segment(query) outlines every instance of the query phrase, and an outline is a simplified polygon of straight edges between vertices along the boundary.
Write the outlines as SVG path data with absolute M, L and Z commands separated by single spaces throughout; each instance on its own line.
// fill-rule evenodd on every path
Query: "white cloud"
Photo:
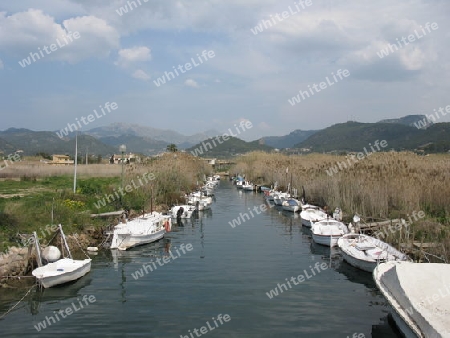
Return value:
M 188 79 L 183 83 L 187 86 L 195 88 L 199 88 L 199 84 L 194 80 L 192 79 Z
M 45 60 L 54 60 L 67 61 L 73 63 L 85 59 L 93 57 L 104 57 L 108 56 L 111 50 L 119 47 L 119 33 L 104 20 L 93 16 L 86 16 L 71 18 L 63 21 L 62 24 L 56 23 L 54 18 L 40 10 L 34 9 L 30 9 L 26 11 L 16 13 L 6 17 L 6 12 L 0 12 L 0 51 L 13 55 L 15 57 L 24 58 L 28 57 L 30 52 L 37 53 L 39 48 L 44 49 L 44 47 L 52 44 L 56 44 L 58 40 L 62 41 L 71 32 L 78 32 L 80 37 L 66 44 L 49 54 L 45 54 Z
M 140 47 L 135 47 L 127 49 L 123 49 L 119 50 L 118 55 L 119 55 L 118 59 L 115 64 L 122 67 L 127 67 L 135 63 L 139 62 L 143 62 L 151 60 L 151 51 L 148 47 L 142 46 L 138 46 Z
M 132 75 L 134 78 L 142 80 L 147 81 L 151 78 L 146 72 L 140 69 L 137 69 Z

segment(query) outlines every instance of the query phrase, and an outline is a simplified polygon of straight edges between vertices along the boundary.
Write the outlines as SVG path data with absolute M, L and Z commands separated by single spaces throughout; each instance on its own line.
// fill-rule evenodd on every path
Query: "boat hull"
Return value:
M 409 257 L 402 253 L 388 244 L 370 236 L 361 234 L 348 234 L 341 237 L 338 241 L 338 245 L 342 252 L 343 259 L 349 264 L 364 271 L 372 273 L 376 266 L 387 261 L 408 261 Z
M 331 247 L 337 246 L 337 243 L 338 239 L 342 236 L 332 236 L 320 235 L 312 233 L 312 237 L 315 243 L 316 242 L 318 244 Z
M 450 265 L 441 263 L 417 263 L 400 261 L 402 262 L 391 262 L 383 263 L 376 267 L 373 273 L 373 278 L 378 288 L 387 300 L 393 309 L 392 316 L 398 327 L 406 337 L 449 337 L 450 329 L 450 324 L 448 320 L 448 314 L 450 311 L 450 304 L 447 299 L 448 293 L 443 293 L 442 289 L 448 289 L 447 285 L 450 285 Z
M 181 206 L 174 206 L 170 211 L 171 217 L 174 218 L 179 218 L 186 219 L 191 218 L 196 207 L 187 205 L 183 205 Z M 181 207 L 183 209 L 180 211 Z
M 122 251 L 138 246 L 152 243 L 164 237 L 165 229 L 160 230 L 155 232 L 155 233 L 143 235 L 121 234 L 117 234 L 117 242 L 120 243 L 117 247 L 111 247 L 112 250 L 116 248 Z
M 311 227 L 314 222 L 316 222 L 328 219 L 328 215 L 324 212 L 320 210 L 314 209 L 303 209 L 300 214 L 301 218 L 302 225 L 306 226 L 307 227 Z
M 282 209 L 286 211 L 293 212 L 294 212 L 294 213 L 299 211 L 300 209 L 300 207 L 298 206 L 288 206 L 282 205 Z
M 349 264 L 355 267 L 364 271 L 372 273 L 375 268 L 377 264 L 376 262 L 369 262 L 361 260 L 358 259 L 342 251 L 342 255 L 344 260 Z
M 122 223 L 114 227 L 112 243 L 110 248 L 113 249 L 125 250 L 137 246 L 151 243 L 160 239 L 163 237 L 166 231 L 170 231 L 171 223 L 171 217 L 163 215 L 157 212 L 154 212 L 150 214 L 145 214 L 126 223 Z
M 91 259 L 79 260 L 67 259 L 65 258 L 46 265 L 33 270 L 32 274 L 44 288 L 49 288 L 54 286 L 63 284 L 74 281 L 82 277 L 88 273 L 91 269 Z

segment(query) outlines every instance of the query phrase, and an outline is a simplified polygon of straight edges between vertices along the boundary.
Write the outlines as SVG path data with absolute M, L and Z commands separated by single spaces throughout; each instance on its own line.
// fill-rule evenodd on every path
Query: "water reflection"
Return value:
M 42 304 L 49 303 L 56 303 L 67 299 L 76 298 L 85 294 L 86 293 L 81 292 L 82 289 L 90 285 L 92 281 L 92 277 L 89 273 L 87 275 L 73 282 L 62 285 L 58 285 L 52 288 L 44 289 L 37 286 L 28 299 L 28 303 L 30 307 L 30 312 L 34 315 L 38 314 Z

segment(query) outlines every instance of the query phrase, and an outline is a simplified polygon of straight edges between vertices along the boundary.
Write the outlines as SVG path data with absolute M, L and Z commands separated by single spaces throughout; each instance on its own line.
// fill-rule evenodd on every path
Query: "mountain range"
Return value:
M 199 156 L 216 157 L 232 156 L 254 150 L 270 151 L 276 148 L 280 149 L 289 148 L 297 149 L 302 148 L 314 152 L 349 151 L 359 151 L 377 140 L 386 140 L 388 144 L 387 149 L 404 150 L 422 149 L 428 152 L 445 152 L 450 150 L 450 123 L 440 123 L 434 124 L 423 115 L 409 115 L 401 118 L 384 120 L 374 123 L 362 123 L 351 121 L 334 125 L 321 130 L 302 130 L 298 129 L 284 136 L 269 136 L 250 142 L 233 137 L 226 141 L 216 144 L 212 147 L 205 148 L 205 144 L 213 142 L 214 137 L 220 135 L 219 131 L 211 130 L 189 136 L 183 135 L 175 131 L 142 126 L 136 124 L 116 123 L 107 126 L 95 128 L 79 134 L 78 139 L 78 146 L 79 152 L 107 156 L 118 153 L 118 146 L 125 143 L 128 152 L 140 153 L 146 155 L 154 155 L 166 150 L 167 145 L 174 143 L 178 149 L 193 152 Z M 24 155 L 33 155 L 37 153 L 60 154 L 72 154 L 75 147 L 75 134 L 62 138 L 58 137 L 55 131 L 34 131 L 27 129 L 10 128 L 4 131 L 0 131 L 0 152 L 6 155 L 22 149 Z M 198 149 L 203 149 L 200 153 Z

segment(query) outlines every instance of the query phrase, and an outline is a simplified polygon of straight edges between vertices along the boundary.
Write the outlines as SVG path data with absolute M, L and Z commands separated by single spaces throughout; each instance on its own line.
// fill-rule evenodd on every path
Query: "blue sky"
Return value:
M 117 102 L 118 109 L 86 126 L 87 129 L 118 122 L 134 123 L 163 129 L 172 129 L 187 135 L 211 129 L 225 131 L 239 121 L 250 120 L 254 127 L 241 136 L 249 141 L 267 135 L 284 135 L 295 129 L 318 129 L 349 120 L 368 122 L 411 114 L 432 114 L 434 109 L 450 104 L 448 76 L 450 69 L 449 25 L 447 18 L 450 8 L 450 2 L 442 0 L 424 1 L 313 0 L 299 12 L 275 19 L 276 14 L 296 8 L 294 1 L 256 0 L 205 1 L 199 0 L 173 1 L 167 0 L 135 1 L 138 7 L 121 15 L 116 12 L 129 1 L 74 0 L 12 1 L 0 0 L 0 118 L 0 131 L 12 127 L 21 127 L 37 130 L 57 130 L 108 102 Z M 159 87 L 153 82 L 179 64 L 184 64 L 204 50 L 214 51 L 215 57 Z M 347 69 L 351 75 L 293 106 L 287 101 L 309 86 L 317 84 L 340 69 Z M 18 62 L 69 32 L 79 32 L 80 37 L 25 67 L 20 66 Z M 438 28 L 383 58 L 376 55 L 380 50 L 426 25 L 436 21 Z M 272 23 L 255 35 L 251 30 L 262 21 L 273 19 Z M 450 114 L 439 121 L 450 122 Z

